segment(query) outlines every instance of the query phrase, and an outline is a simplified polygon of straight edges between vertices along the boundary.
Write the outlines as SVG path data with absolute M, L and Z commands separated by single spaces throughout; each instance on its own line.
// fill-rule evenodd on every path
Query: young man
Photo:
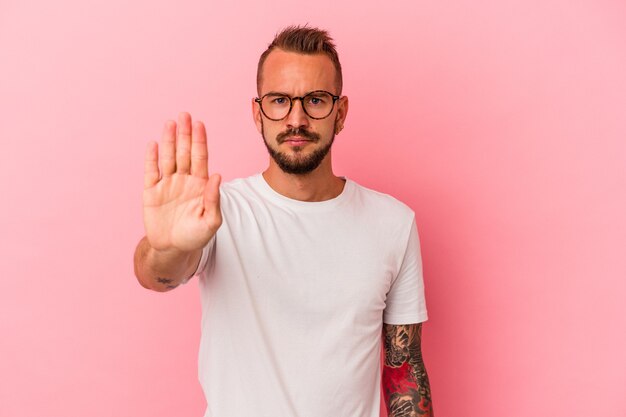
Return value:
M 259 60 L 257 83 L 258 97 L 252 101 L 252 116 L 270 154 L 269 167 L 261 174 L 220 185 L 219 174 L 209 176 L 205 127 L 185 113 L 165 125 L 160 151 L 155 143 L 149 144 L 145 164 L 144 217 L 146 232 L 135 253 L 135 271 L 141 286 L 158 291 L 169 291 L 196 274 L 199 278 L 203 311 L 198 375 L 207 400 L 206 417 L 255 416 L 280 417 L 371 417 L 379 416 L 381 333 L 385 352 L 382 385 L 390 417 L 432 415 L 429 384 L 421 353 L 421 323 L 427 319 L 418 238 L 413 212 L 399 201 L 332 174 L 331 149 L 334 137 L 343 129 L 348 109 L 348 98 L 342 95 L 341 66 L 332 40 L 325 31 L 306 27 L 290 27 L 279 33 Z

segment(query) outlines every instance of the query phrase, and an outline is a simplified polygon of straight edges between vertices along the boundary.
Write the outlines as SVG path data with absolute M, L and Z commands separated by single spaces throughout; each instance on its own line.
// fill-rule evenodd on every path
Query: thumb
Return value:
M 205 210 L 215 210 L 219 211 L 220 195 L 219 191 L 219 187 L 221 182 L 221 176 L 218 174 L 212 174 L 209 178 L 205 187 L 203 197 Z

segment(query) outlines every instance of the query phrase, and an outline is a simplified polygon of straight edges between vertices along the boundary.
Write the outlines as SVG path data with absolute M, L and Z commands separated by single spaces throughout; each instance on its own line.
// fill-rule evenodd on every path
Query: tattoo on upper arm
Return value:
M 433 416 L 429 381 L 423 361 L 421 350 L 421 323 L 406 325 L 383 324 L 385 358 L 383 370 L 383 389 L 387 405 L 389 417 L 400 417 Z

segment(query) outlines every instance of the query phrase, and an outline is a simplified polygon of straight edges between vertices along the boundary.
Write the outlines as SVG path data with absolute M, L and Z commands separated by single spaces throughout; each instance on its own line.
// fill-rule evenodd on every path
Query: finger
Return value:
M 191 117 L 188 113 L 184 112 L 179 114 L 178 121 L 178 127 L 176 139 L 176 172 L 180 174 L 188 174 L 190 170 L 191 138 Z
M 158 146 L 156 142 L 150 141 L 148 145 L 145 157 L 144 174 L 144 186 L 146 189 L 151 187 L 155 185 L 159 180 L 158 157 Z
M 198 122 L 193 123 L 193 127 L 191 149 L 191 174 L 203 178 L 208 178 L 208 155 L 206 131 L 203 123 L 198 121 Z
M 219 187 L 221 180 L 221 176 L 218 174 L 214 174 L 210 176 L 210 177 L 205 187 L 203 199 L 204 199 L 204 205 L 205 211 L 213 212 L 217 215 L 219 212 L 219 206 L 220 198 Z
M 219 187 L 221 180 L 220 174 L 213 174 L 206 183 L 203 197 L 204 203 L 204 210 L 202 216 L 208 227 L 215 233 L 222 223 L 222 217 L 220 207 L 220 198 Z
M 175 152 L 175 142 L 176 122 L 170 120 L 165 123 L 163 131 L 160 160 L 161 164 L 162 175 L 165 177 L 174 174 L 176 167 Z

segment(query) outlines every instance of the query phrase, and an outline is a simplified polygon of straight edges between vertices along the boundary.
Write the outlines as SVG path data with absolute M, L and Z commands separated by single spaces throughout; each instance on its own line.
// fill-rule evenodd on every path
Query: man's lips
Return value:
M 316 142 L 320 140 L 320 135 L 312 132 L 310 132 L 304 129 L 290 129 L 286 131 L 277 135 L 276 139 L 279 145 L 287 142 L 288 145 L 295 146 L 302 146 L 309 142 Z
M 298 146 L 303 145 L 311 141 L 312 140 L 297 136 L 292 136 L 294 137 L 289 137 L 284 140 L 283 142 L 285 142 L 289 144 L 294 146 Z

